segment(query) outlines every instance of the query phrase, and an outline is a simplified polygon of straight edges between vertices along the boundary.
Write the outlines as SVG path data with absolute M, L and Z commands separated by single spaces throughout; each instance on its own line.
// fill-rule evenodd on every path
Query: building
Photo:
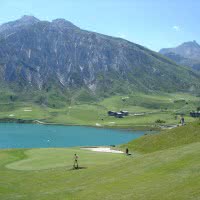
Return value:
M 123 111 L 117 112 L 113 111 L 109 111 L 107 112 L 108 116 L 114 116 L 118 118 L 123 118 L 124 116 L 128 116 L 129 114 L 129 112 L 127 111 Z
M 124 116 L 128 116 L 129 114 L 129 112 L 127 111 L 120 111 L 123 115 Z
M 123 118 L 124 117 L 123 113 L 119 112 L 116 112 L 115 115 L 116 118 Z
M 108 111 L 108 115 L 111 116 L 115 116 L 117 112 L 113 111 Z
M 199 117 L 200 117 L 200 111 L 192 111 L 194 112 L 190 112 L 190 116 L 192 117 L 196 117 L 194 118 Z

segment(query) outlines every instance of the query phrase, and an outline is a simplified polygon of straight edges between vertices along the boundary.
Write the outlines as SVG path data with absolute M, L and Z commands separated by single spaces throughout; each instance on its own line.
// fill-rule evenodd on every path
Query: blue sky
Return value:
M 58 18 L 65 18 L 83 29 L 94 31 L 105 34 L 124 38 L 133 42 L 140 44 L 156 51 L 164 47 L 171 47 L 176 46 L 183 42 L 195 40 L 200 43 L 200 28 L 199 24 L 200 14 L 200 0 L 0 0 L 0 24 L 20 18 L 23 15 L 33 15 L 42 20 L 50 20 Z

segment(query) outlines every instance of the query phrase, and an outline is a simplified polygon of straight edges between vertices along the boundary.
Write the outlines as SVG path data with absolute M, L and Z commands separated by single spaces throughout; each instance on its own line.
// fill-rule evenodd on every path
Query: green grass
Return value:
M 97 153 L 77 148 L 35 149 L 24 149 L 2 150 L 0 152 L 0 199 L 5 200 L 36 200 L 34 199 L 43 200 L 101 200 L 103 199 L 110 200 L 116 199 L 121 200 L 133 199 L 138 200 L 189 200 L 198 200 L 200 197 L 200 164 L 199 160 L 200 154 L 200 143 L 199 139 L 200 129 L 200 124 L 196 123 L 164 132 L 159 135 L 144 137 L 131 144 L 136 143 L 141 145 L 140 154 L 133 151 L 131 156 L 127 156 L 122 154 Z M 76 170 L 72 170 L 74 152 L 79 155 L 79 164 L 84 169 Z M 153 142 L 157 149 L 148 148 Z
M 196 142 L 200 142 L 200 120 L 199 122 L 195 122 L 187 125 L 185 126 L 178 127 L 174 129 L 162 131 L 161 133 L 155 134 L 151 134 L 145 135 L 135 140 L 128 143 L 129 144 L 122 145 L 122 148 L 128 147 L 131 151 L 143 152 L 144 153 L 149 153 L 174 147 L 175 147 L 192 143 Z
M 168 93 L 157 93 L 151 94 L 135 93 L 133 94 L 129 95 L 125 102 L 121 99 L 128 96 L 114 96 L 113 96 L 97 102 L 83 103 L 75 102 L 70 104 L 64 102 L 62 107 L 54 108 L 42 105 L 34 104 L 31 102 L 14 102 L 6 103 L 0 102 L 0 119 L 6 118 L 10 118 L 34 120 L 39 120 L 44 122 L 71 125 L 83 125 L 96 126 L 97 123 L 105 127 L 109 127 L 132 128 L 136 127 L 142 129 L 146 127 L 152 128 L 156 125 L 155 121 L 159 119 L 165 121 L 165 124 L 178 124 L 180 120 L 180 115 L 184 113 L 186 122 L 193 122 L 195 119 L 189 116 L 189 112 L 196 109 L 200 104 L 200 97 L 197 97 L 190 94 L 180 93 L 176 93 L 172 94 Z M 117 119 L 113 117 L 107 117 L 107 110 L 121 111 L 119 110 L 128 110 L 131 115 L 122 119 Z M 144 113 L 144 116 L 134 116 L 135 113 Z M 31 112 L 25 112 L 26 108 L 32 110 Z
M 87 150 L 83 150 L 78 148 L 68 148 L 64 149 L 60 148 L 56 149 L 51 149 L 45 148 L 47 149 L 34 149 L 26 150 L 24 156 L 25 159 L 6 165 L 6 167 L 10 169 L 21 170 L 38 170 L 55 168 L 60 167 L 64 167 L 67 169 L 71 169 L 72 167 L 72 162 L 74 153 L 77 153 L 81 159 L 81 165 L 86 166 L 92 167 L 102 165 L 103 165 L 105 161 L 106 164 L 111 164 L 114 162 L 121 160 L 122 157 L 119 156 L 115 154 L 114 155 L 110 154 L 95 153 Z

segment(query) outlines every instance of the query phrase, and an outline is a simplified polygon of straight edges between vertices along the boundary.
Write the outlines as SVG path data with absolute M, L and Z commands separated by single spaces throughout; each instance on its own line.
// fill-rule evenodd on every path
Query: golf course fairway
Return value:
M 200 124 L 197 122 L 185 126 L 162 132 L 161 134 L 166 134 L 166 140 L 172 137 L 178 138 L 177 135 L 181 134 L 185 137 L 186 134 L 190 134 L 188 130 L 197 132 L 191 137 L 196 137 L 188 143 L 180 142 L 175 146 L 172 139 L 172 148 L 168 143 L 165 149 L 155 149 L 150 151 L 139 149 L 134 150 L 135 143 L 141 143 L 142 138 L 150 142 L 155 142 L 155 135 L 148 135 L 134 141 L 131 150 L 131 155 L 109 153 L 93 152 L 88 150 L 77 148 L 22 149 L 0 150 L 0 199 L 5 200 L 36 200 L 100 200 L 104 199 L 111 200 L 115 199 L 120 200 L 144 199 L 153 200 L 190 200 L 188 199 L 196 200 L 200 199 L 200 142 L 199 137 L 200 131 Z M 74 152 L 79 155 L 79 164 L 82 169 L 72 170 Z M 127 144 L 131 147 L 131 143 Z

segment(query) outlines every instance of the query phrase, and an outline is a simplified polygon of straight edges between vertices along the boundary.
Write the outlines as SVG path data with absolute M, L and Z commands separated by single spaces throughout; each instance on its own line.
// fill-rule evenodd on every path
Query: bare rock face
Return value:
M 48 88 L 50 84 L 57 88 L 65 88 L 71 90 L 75 89 L 86 88 L 91 92 L 100 94 L 105 92 L 112 93 L 121 93 L 136 90 L 173 90 L 189 90 L 190 87 L 199 88 L 199 75 L 187 69 L 180 66 L 160 55 L 141 46 L 122 39 L 83 30 L 63 19 L 57 19 L 50 22 L 46 21 L 42 21 L 31 16 L 25 16 L 18 20 L 4 24 L 0 28 L 0 81 L 4 84 L 15 89 L 22 90 L 42 90 Z
M 200 46 L 196 41 L 192 41 L 190 42 L 186 42 L 182 44 L 177 47 L 173 48 L 165 48 L 160 50 L 160 53 L 169 58 L 173 60 L 177 63 L 181 65 L 189 66 L 196 70 L 199 70 L 200 72 Z

